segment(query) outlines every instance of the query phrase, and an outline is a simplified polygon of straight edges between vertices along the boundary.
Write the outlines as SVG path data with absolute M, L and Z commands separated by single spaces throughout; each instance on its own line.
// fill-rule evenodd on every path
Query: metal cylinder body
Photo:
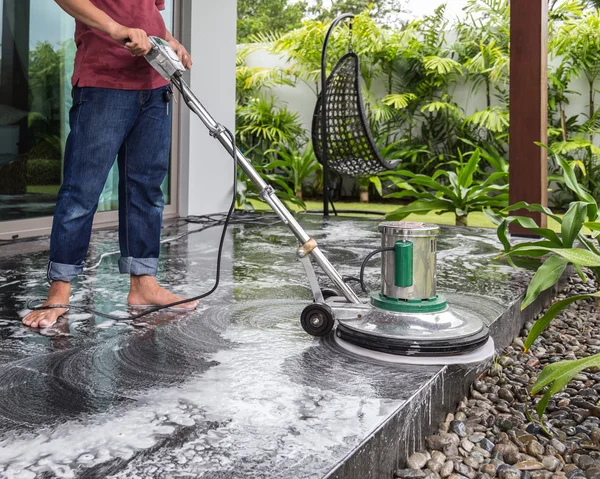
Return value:
M 382 259 L 382 294 L 387 297 L 402 300 L 427 300 L 437 297 L 437 280 L 436 267 L 437 237 L 439 233 L 439 227 L 433 224 L 404 222 L 384 222 L 380 224 L 379 229 L 382 234 L 382 248 L 393 248 L 395 251 L 384 251 Z M 412 280 L 405 280 L 408 274 L 412 275 Z M 404 254 L 408 248 L 412 250 L 411 254 Z M 412 260 L 412 264 L 405 263 Z

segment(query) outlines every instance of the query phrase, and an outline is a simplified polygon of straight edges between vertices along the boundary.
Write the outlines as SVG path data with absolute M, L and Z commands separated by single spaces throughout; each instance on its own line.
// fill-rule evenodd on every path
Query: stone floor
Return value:
M 445 416 L 478 368 L 464 370 L 435 366 L 392 365 L 353 356 L 329 339 L 317 342 L 303 332 L 298 317 L 311 296 L 301 265 L 294 260 L 295 240 L 284 225 L 269 226 L 237 225 L 228 234 L 221 287 L 192 314 L 158 313 L 138 321 L 112 320 L 75 312 L 43 334 L 23 327 L 20 322 L 28 300 L 45 294 L 46 239 L 0 247 L 0 478 L 88 477 L 310 478 L 388 478 L 409 453 L 422 447 L 422 432 Z M 499 248 L 493 230 L 443 228 L 439 246 L 439 286 L 452 302 L 473 305 L 498 339 L 520 329 L 515 311 L 531 273 L 511 268 L 495 258 Z M 159 280 L 177 293 L 192 296 L 212 287 L 219 232 L 213 229 L 164 243 Z M 117 275 L 116 232 L 95 232 L 85 275 L 74 286 L 73 303 L 86 305 L 101 311 L 126 316 L 127 277 Z M 305 217 L 302 222 L 343 275 L 356 275 L 362 258 L 380 244 L 375 221 Z M 165 229 L 165 239 L 196 229 L 197 224 Z M 377 285 L 378 261 L 368 269 L 368 282 Z

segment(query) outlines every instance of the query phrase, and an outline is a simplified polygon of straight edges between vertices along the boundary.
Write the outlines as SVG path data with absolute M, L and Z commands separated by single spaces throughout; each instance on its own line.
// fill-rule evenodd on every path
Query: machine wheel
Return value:
M 335 322 L 332 309 L 328 305 L 320 303 L 313 303 L 304 309 L 301 315 L 301 323 L 304 330 L 310 335 L 317 337 L 322 337 L 328 335 L 333 329 Z
M 341 294 L 337 291 L 333 289 L 329 289 L 325 288 L 320 290 L 323 296 L 324 300 L 326 300 L 332 297 L 339 297 L 340 295 Z

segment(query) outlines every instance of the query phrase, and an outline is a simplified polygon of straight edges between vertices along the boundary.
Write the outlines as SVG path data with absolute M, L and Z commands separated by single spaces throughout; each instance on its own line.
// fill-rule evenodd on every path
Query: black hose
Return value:
M 361 267 L 359 279 L 360 284 L 363 292 L 368 293 L 369 291 L 364 281 L 364 274 L 366 266 L 369 260 L 370 260 L 375 256 L 383 252 L 393 251 L 396 249 L 392 247 L 390 248 L 384 248 L 378 249 L 370 253 L 363 261 Z M 350 279 L 355 279 L 354 277 Z
M 388 213 L 381 211 L 358 210 L 348 209 L 344 209 L 342 210 L 338 209 L 337 212 L 339 214 L 356 214 L 373 215 L 384 216 Z M 321 210 L 308 210 L 303 213 L 308 214 L 319 214 L 321 215 L 325 213 Z

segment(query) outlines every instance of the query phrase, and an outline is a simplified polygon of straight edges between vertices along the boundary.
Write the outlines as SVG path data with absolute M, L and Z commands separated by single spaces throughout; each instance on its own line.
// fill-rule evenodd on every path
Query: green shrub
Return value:
M 530 283 L 521 309 L 525 309 L 543 292 L 558 282 L 568 265 L 572 265 L 583 281 L 588 279 L 581 268 L 586 267 L 592 271 L 596 279 L 600 278 L 600 245 L 598 241 L 600 234 L 600 221 L 599 206 L 595 198 L 577 182 L 574 167 L 558 156 L 556 160 L 563 172 L 564 185 L 577 197 L 578 201 L 572 202 L 563 218 L 557 216 L 550 209 L 538 204 L 518 203 L 507 208 L 504 213 L 520 210 L 541 213 L 552 218 L 562 226 L 560 236 L 548 228 L 542 228 L 531 218 L 523 216 L 508 216 L 501 220 L 498 230 L 498 237 L 504 247 L 504 255 L 510 258 L 525 256 L 542 259 L 542 263 Z M 531 389 L 532 396 L 544 391 L 543 396 L 536 406 L 540 421 L 550 398 L 564 388 L 575 375 L 587 368 L 600 365 L 600 354 L 575 361 L 562 361 L 546 366 Z M 584 300 L 600 298 L 600 292 L 573 296 L 555 302 L 533 326 L 525 342 L 524 351 L 529 350 L 537 339 L 561 311 L 573 303 Z M 532 235 L 542 238 L 511 245 L 508 238 L 508 227 L 512 222 L 528 230 Z M 592 232 L 590 236 L 585 234 L 585 229 Z M 490 213 L 490 218 L 496 216 Z
M 61 161 L 53 160 L 43 160 L 39 159 L 37 160 L 29 160 L 27 163 L 27 184 L 32 186 L 61 184 Z

